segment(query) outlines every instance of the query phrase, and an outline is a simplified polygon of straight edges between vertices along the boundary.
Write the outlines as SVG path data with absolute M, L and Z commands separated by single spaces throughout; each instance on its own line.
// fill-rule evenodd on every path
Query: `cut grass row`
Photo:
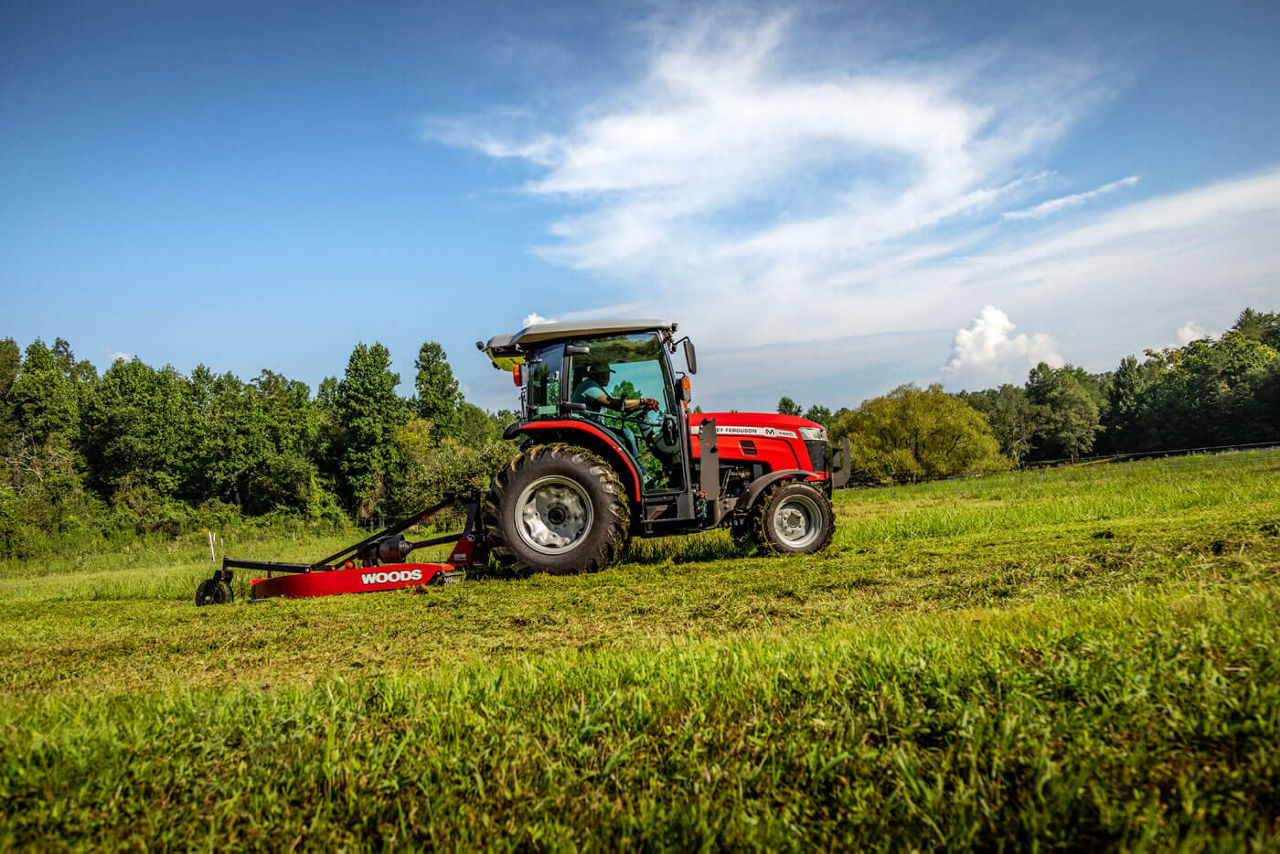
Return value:
M 1094 524 L 953 537 L 786 560 L 734 557 L 698 563 L 631 563 L 594 576 L 472 581 L 415 595 L 395 593 L 197 609 L 187 601 L 148 601 L 132 586 L 125 598 L 15 600 L 0 602 L 0 698 L 20 699 L 44 692 L 133 690 L 146 686 L 235 684 L 258 679 L 273 686 L 349 670 L 354 662 L 373 669 L 401 664 L 421 668 L 500 657 L 512 659 L 564 650 L 618 650 L 751 632 L 803 634 L 830 626 L 981 607 L 1008 607 L 1039 601 L 1071 602 L 1076 596 L 1117 594 L 1178 584 L 1223 591 L 1273 578 L 1280 556 L 1280 537 L 1267 532 L 1274 509 L 1215 510 L 1171 519 L 1114 520 L 1101 530 Z M 191 589 L 193 576 L 169 580 Z M 726 536 L 719 548 L 734 553 Z

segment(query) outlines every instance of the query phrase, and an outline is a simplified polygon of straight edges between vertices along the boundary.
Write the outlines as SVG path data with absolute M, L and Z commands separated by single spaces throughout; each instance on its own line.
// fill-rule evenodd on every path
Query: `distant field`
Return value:
M 625 564 L 593 576 L 473 581 L 420 594 L 391 593 L 196 609 L 190 599 L 212 563 L 196 539 L 164 549 L 0 566 L 0 847 L 45 847 L 58 840 L 96 847 L 340 847 L 423 845 L 506 847 L 729 846 L 1171 846 L 1275 849 L 1280 835 L 1280 451 L 1267 451 L 1073 468 L 838 494 L 838 532 L 830 550 L 813 558 L 760 559 L 739 554 L 725 534 L 636 543 Z M 232 544 L 238 557 L 311 560 L 342 542 L 286 539 Z

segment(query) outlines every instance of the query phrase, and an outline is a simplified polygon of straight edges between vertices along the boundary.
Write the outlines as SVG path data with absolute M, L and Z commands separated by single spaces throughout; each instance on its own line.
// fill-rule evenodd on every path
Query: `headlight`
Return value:
M 801 427 L 797 429 L 802 439 L 809 441 L 827 440 L 827 430 L 823 427 Z

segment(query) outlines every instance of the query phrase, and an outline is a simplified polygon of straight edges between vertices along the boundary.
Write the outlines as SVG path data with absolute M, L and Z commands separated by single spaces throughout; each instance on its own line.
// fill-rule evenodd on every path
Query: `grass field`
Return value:
M 759 559 L 737 553 L 726 534 L 635 543 L 624 564 L 593 576 L 472 581 L 442 589 L 195 609 L 194 584 L 210 570 L 207 547 L 196 539 L 161 550 L 0 566 L 0 847 L 402 847 L 986 847 L 1277 848 L 1280 830 L 1280 452 L 1255 452 L 1074 468 L 839 494 L 834 546 L 817 557 Z M 310 560 L 341 543 L 290 539 L 231 544 L 238 557 Z

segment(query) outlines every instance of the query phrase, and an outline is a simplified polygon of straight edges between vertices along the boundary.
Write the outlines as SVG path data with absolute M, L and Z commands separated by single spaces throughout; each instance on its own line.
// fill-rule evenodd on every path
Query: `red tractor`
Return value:
M 447 493 L 442 501 L 311 564 L 222 558 L 221 567 L 196 590 L 196 605 L 230 603 L 234 569 L 251 569 L 267 574 L 250 582 L 250 601 L 279 597 L 299 598 L 400 589 L 460 581 L 467 570 L 492 558 L 512 570 L 560 574 L 599 570 L 617 559 L 629 539 L 727 527 L 735 538 L 768 553 L 816 553 L 831 541 L 834 525 L 829 493 L 849 480 L 849 443 L 843 443 L 842 464 L 833 471 L 826 429 L 810 420 L 781 414 L 689 413 L 690 380 L 672 367 L 670 356 L 682 349 L 688 373 L 696 373 L 696 355 L 689 338 L 675 339 L 676 326 L 653 319 L 539 324 L 477 344 L 497 367 L 511 371 L 521 391 L 521 419 L 506 429 L 503 437 L 520 442 L 521 453 L 494 477 L 489 492 Z M 467 507 L 465 530 L 412 542 L 402 536 L 444 509 L 461 504 Z M 452 542 L 453 550 L 444 563 L 408 563 L 411 552 Z
M 696 354 L 689 338 L 676 339 L 677 325 L 654 319 L 537 324 L 478 344 L 497 368 L 509 370 L 521 392 L 521 420 L 507 428 L 503 438 L 520 441 L 521 453 L 494 478 L 482 514 L 483 530 L 493 558 L 514 570 L 566 573 L 597 570 L 615 561 L 631 536 L 661 536 L 727 526 L 736 540 L 749 542 L 765 553 L 816 553 L 829 544 L 835 527 L 829 493 L 849 480 L 847 441 L 839 468 L 834 469 L 825 427 L 800 417 L 758 413 L 689 413 L 689 378 L 674 368 L 670 356 L 682 350 L 688 373 L 696 373 Z

